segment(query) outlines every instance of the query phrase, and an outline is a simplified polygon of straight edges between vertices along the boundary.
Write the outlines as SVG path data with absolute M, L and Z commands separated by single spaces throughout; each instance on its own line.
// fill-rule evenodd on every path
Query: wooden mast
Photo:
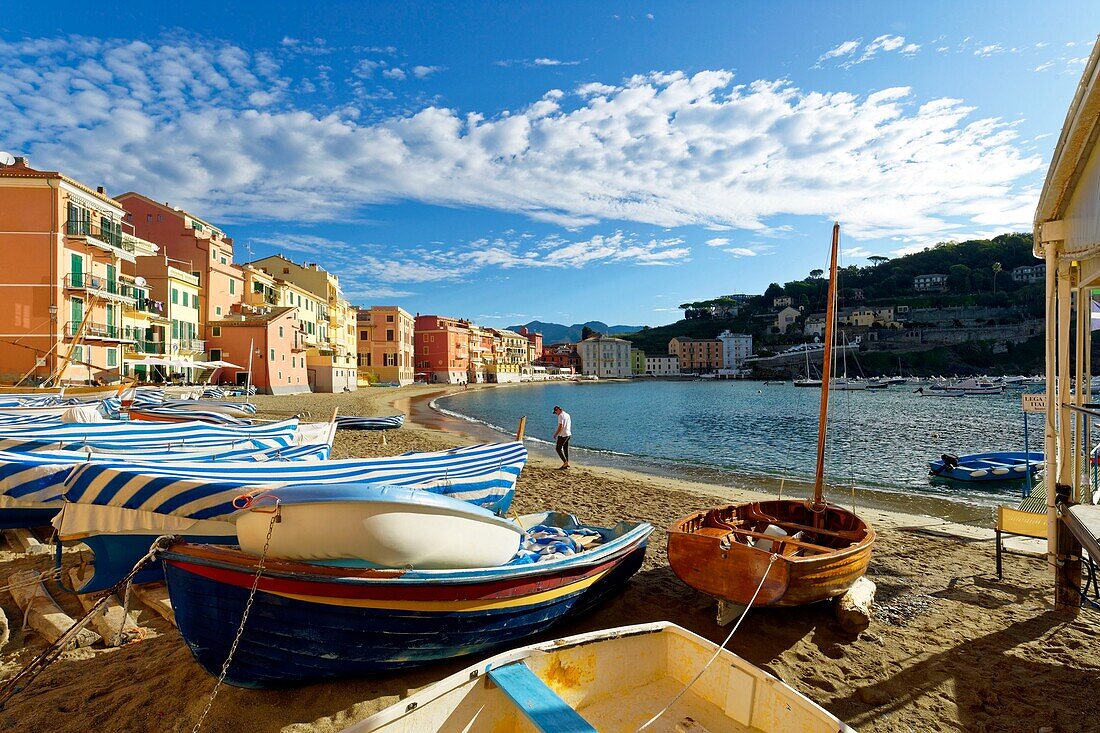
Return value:
M 817 458 L 813 502 L 813 509 L 818 512 L 824 505 L 823 486 L 829 389 L 833 371 L 833 350 L 837 285 L 837 258 L 839 238 L 839 223 L 835 222 L 833 229 L 830 262 L 825 331 L 821 393 L 819 415 Z

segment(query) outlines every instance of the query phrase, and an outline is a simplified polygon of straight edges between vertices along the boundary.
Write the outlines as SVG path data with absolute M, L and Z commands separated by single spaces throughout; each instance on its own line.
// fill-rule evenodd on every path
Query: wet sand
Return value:
M 1051 610 L 1053 580 L 1042 557 L 1007 554 L 1004 581 L 995 579 L 992 532 L 938 518 L 876 509 L 861 510 L 880 534 L 868 575 L 878 586 L 874 624 L 855 639 L 841 632 L 828 605 L 751 612 L 729 646 L 734 652 L 777 675 L 861 731 L 1087 731 L 1096 729 L 1094 689 L 1099 670 L 1100 614 L 1086 609 L 1072 622 Z M 729 632 L 714 624 L 714 603 L 678 581 L 667 565 L 665 528 L 684 514 L 727 500 L 757 496 L 740 488 L 598 466 L 556 471 L 557 461 L 536 448 L 518 483 L 516 505 L 520 513 L 550 508 L 573 512 L 584 521 L 607 525 L 621 519 L 645 519 L 656 526 L 644 566 L 623 593 L 589 615 L 556 628 L 544 639 L 630 623 L 670 620 L 718 642 Z M 174 629 L 147 610 L 140 619 L 153 635 L 120 650 L 87 649 L 69 653 L 0 711 L 0 729 L 17 731 L 191 731 L 215 682 L 195 663 Z M 470 663 L 456 659 L 398 675 L 323 683 L 290 690 L 254 691 L 223 687 L 203 731 L 335 731 Z M 443 393 L 444 387 L 371 388 L 350 394 L 257 398 L 270 417 L 304 411 L 325 420 L 338 405 L 342 414 L 386 415 L 409 410 L 417 421 L 385 434 L 339 431 L 335 457 L 387 455 L 449 447 L 488 438 L 458 420 L 433 419 L 422 407 L 424 396 Z M 0 653 L 0 676 L 8 676 L 45 647 L 38 635 L 20 630 L 21 618 L 9 593 L 0 592 L 0 604 L 13 624 L 12 639 Z M 48 566 L 50 558 L 32 557 L 0 552 L 0 583 L 18 568 Z M 79 616 L 77 601 L 51 582 L 48 589 L 70 615 Z M 65 564 L 76 563 L 79 553 L 68 552 Z

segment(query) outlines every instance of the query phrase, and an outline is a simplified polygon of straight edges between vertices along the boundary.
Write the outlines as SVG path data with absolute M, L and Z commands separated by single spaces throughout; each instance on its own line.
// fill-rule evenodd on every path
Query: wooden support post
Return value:
M 175 626 L 177 625 L 166 586 L 161 583 L 151 584 L 135 585 L 131 591 L 141 602 Z
M 20 571 L 9 576 L 10 592 L 19 607 L 25 614 L 29 625 L 49 642 L 54 643 L 73 626 L 74 622 L 54 601 L 39 579 L 39 574 L 32 571 Z M 85 647 L 100 641 L 100 635 L 87 629 L 80 629 L 74 642 L 77 647 Z
M 51 551 L 50 547 L 41 543 L 35 535 L 30 530 L 24 529 L 9 529 L 7 533 L 8 542 L 15 551 L 24 553 L 30 555 L 49 554 Z
M 106 605 L 97 612 L 91 622 L 92 627 L 102 636 L 105 646 L 118 646 L 140 637 L 141 631 L 136 618 L 137 612 L 133 615 L 127 612 L 123 623 L 123 607 L 112 594 Z M 87 613 L 99 599 L 97 595 L 90 594 L 77 594 L 78 601 Z M 77 568 L 71 568 L 69 572 L 73 587 L 80 587 L 83 583 L 83 578 Z
M 1082 562 L 1081 557 L 1082 547 L 1062 521 L 1058 521 L 1056 525 L 1054 561 L 1056 577 L 1055 596 L 1055 610 L 1060 611 L 1076 616 L 1079 612 L 1081 604 Z M 1072 486 L 1060 483 L 1055 485 L 1054 494 L 1058 503 L 1066 506 L 1073 491 Z
M 519 422 L 516 434 L 516 441 L 521 442 L 524 440 L 526 421 L 526 416 L 522 416 L 519 421 Z

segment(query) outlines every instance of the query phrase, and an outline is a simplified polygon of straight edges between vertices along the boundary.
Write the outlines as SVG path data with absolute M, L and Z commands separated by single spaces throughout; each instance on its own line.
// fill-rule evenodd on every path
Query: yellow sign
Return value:
M 1046 413 L 1046 393 L 1026 393 L 1021 395 L 1022 401 L 1022 408 L 1024 412 L 1033 413 Z

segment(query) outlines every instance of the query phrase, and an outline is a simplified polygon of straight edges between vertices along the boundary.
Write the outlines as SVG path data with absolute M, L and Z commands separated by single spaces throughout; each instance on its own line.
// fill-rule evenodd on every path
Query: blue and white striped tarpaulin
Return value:
M 232 413 L 255 415 L 258 410 L 254 404 L 243 402 L 223 400 L 203 399 L 196 400 L 164 400 L 163 406 L 178 409 L 209 411 L 219 408 L 225 409 Z
M 293 484 L 376 483 L 425 489 L 502 512 L 511 505 L 516 481 L 527 458 L 527 449 L 519 442 L 477 445 L 440 452 L 415 453 L 383 458 L 334 460 L 318 463 L 191 463 L 131 464 L 83 463 L 67 477 L 64 501 L 117 507 L 197 519 L 223 519 L 234 512 L 233 499 L 249 489 Z
M 64 492 L 64 482 L 73 468 L 88 462 L 128 467 L 132 465 L 134 453 L 105 453 L 77 450 L 67 451 L 41 450 L 27 453 L 0 452 L 0 495 L 19 501 L 48 502 L 61 502 Z M 189 466 L 198 463 L 275 463 L 301 461 L 316 465 L 328 459 L 330 447 L 326 445 L 302 445 L 263 449 L 189 451 L 171 450 L 143 450 L 140 455 L 144 463 L 185 463 Z
M 235 444 L 240 441 L 255 441 L 262 447 L 276 448 L 294 443 L 298 427 L 297 417 L 286 420 L 250 426 L 227 426 L 196 422 L 177 423 L 135 422 L 77 423 L 30 427 L 0 425 L 0 439 L 7 438 L 41 442 L 86 444 L 94 446 L 116 448 L 151 446 L 221 444 L 230 449 L 244 447 Z
M 336 424 L 338 429 L 365 430 L 387 430 L 400 428 L 404 423 L 405 415 L 397 415 L 382 417 L 350 416 L 337 415 Z
M 221 425 L 249 425 L 250 421 L 244 420 L 225 413 L 192 409 L 181 409 L 169 407 L 159 406 L 146 408 L 132 408 L 129 412 L 130 419 L 139 421 L 170 422 L 176 421 L 181 422 L 190 420 Z

